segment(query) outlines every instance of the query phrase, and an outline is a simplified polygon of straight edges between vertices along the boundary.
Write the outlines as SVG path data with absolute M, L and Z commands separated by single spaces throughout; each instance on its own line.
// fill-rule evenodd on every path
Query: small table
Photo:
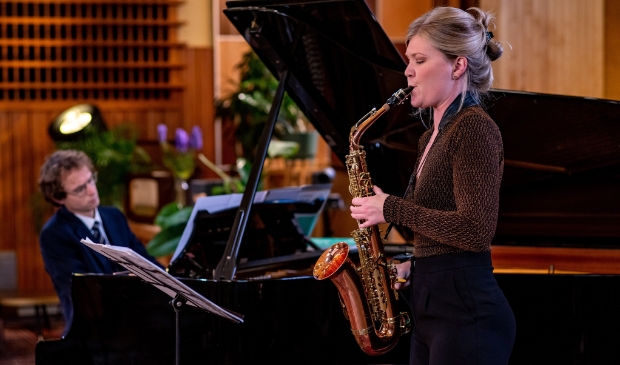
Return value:
M 35 309 L 36 317 L 36 332 L 39 340 L 44 340 L 43 328 L 49 329 L 51 327 L 48 314 L 46 309 L 48 305 L 59 305 L 59 299 L 55 293 L 35 291 L 0 291 L 0 310 L 4 307 L 23 308 L 33 307 Z M 0 333 L 0 340 L 3 340 L 3 333 Z

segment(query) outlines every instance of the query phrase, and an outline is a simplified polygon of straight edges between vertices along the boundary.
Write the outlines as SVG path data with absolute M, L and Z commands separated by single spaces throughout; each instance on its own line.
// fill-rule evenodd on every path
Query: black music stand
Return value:
M 223 308 L 215 304 L 207 299 L 137 253 L 130 248 L 93 243 L 89 238 L 80 240 L 83 244 L 126 268 L 132 273 L 139 277 L 144 281 L 154 286 L 168 295 L 172 298 L 171 304 L 175 312 L 176 321 L 175 332 L 176 343 L 175 344 L 175 364 L 180 365 L 180 311 L 186 305 L 190 305 L 211 313 L 216 314 L 235 323 L 239 323 L 243 322 L 243 315 L 234 312 Z

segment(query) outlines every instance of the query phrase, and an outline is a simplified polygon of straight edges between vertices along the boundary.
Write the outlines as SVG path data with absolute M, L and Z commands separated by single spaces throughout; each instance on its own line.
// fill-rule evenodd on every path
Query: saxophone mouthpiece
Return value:
M 410 95 L 413 88 L 412 86 L 408 86 L 408 87 L 400 89 L 393 94 L 386 102 L 386 104 L 387 104 L 391 107 L 398 104 L 402 104 L 409 96 Z

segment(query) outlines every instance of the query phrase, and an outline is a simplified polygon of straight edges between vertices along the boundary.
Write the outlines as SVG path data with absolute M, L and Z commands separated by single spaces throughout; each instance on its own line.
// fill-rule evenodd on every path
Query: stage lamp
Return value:
M 87 128 L 92 128 L 97 131 L 105 131 L 107 128 L 103 119 L 100 111 L 95 105 L 89 104 L 78 104 L 67 109 L 54 118 L 48 129 L 49 134 L 52 139 L 57 142 L 62 141 L 75 141 L 80 139 L 84 135 Z

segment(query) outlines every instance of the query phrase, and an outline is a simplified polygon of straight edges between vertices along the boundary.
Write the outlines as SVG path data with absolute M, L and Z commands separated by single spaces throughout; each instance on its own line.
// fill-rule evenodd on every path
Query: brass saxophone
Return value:
M 359 228 L 351 233 L 359 252 L 360 266 L 356 268 L 352 260 L 348 257 L 349 247 L 345 242 L 340 242 L 332 246 L 324 252 L 315 264 L 313 274 L 316 280 L 330 279 L 336 286 L 345 315 L 350 322 L 352 332 L 360 348 L 369 355 L 380 355 L 386 353 L 396 345 L 401 334 L 409 333 L 410 327 L 409 315 L 405 312 L 399 313 L 397 303 L 397 292 L 392 288 L 397 278 L 395 266 L 387 262 L 379 229 L 376 225 L 362 229 Z M 349 135 L 350 153 L 346 157 L 346 164 L 350 183 L 349 190 L 353 197 L 365 197 L 374 195 L 371 179 L 366 164 L 366 153 L 359 144 L 362 135 L 377 119 L 394 105 L 401 104 L 407 99 L 413 88 L 409 87 L 396 91 L 379 110 L 373 109 L 352 127 Z

